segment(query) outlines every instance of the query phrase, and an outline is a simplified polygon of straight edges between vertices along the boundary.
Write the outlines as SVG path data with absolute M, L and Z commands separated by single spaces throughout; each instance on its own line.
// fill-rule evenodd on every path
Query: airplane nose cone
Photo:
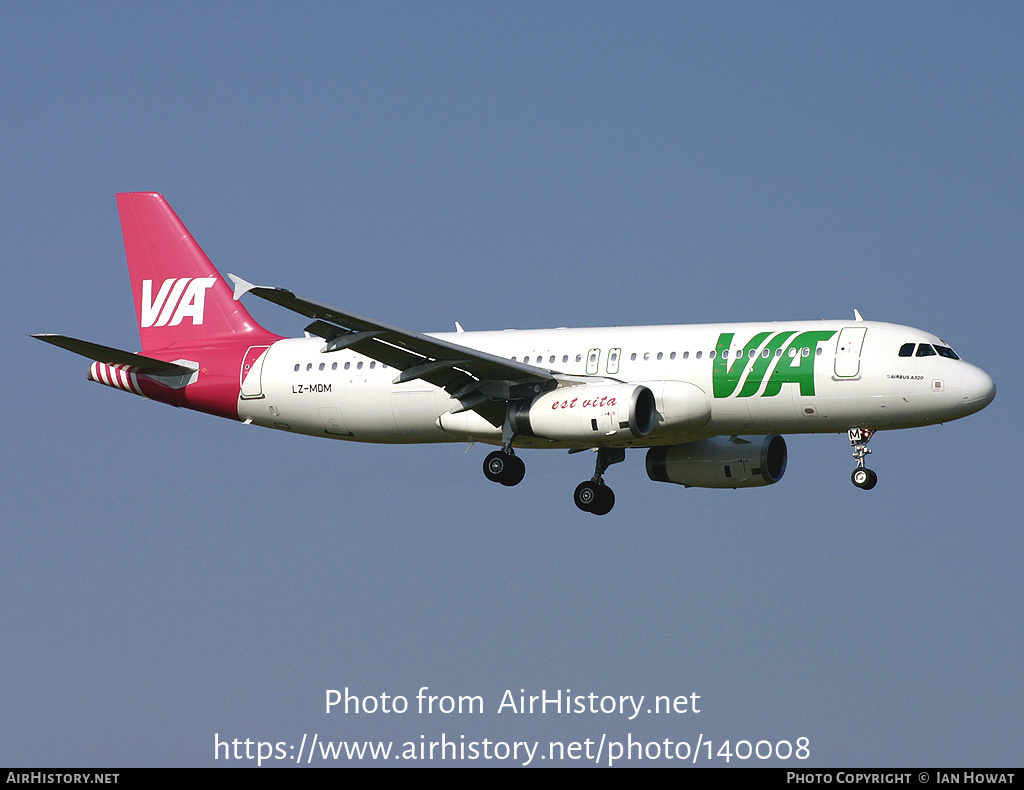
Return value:
M 980 410 L 992 402 L 996 393 L 996 389 L 993 379 L 985 372 L 979 368 L 971 366 L 962 374 L 961 385 L 961 391 L 964 404 L 973 406 L 975 410 Z

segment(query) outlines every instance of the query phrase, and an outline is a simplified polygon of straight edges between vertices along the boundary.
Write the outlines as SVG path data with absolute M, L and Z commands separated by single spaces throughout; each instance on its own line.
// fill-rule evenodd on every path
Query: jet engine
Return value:
M 654 481 L 675 483 L 690 487 L 723 488 L 757 487 L 776 483 L 783 477 L 787 465 L 788 453 L 784 438 L 779 435 L 748 436 L 716 437 L 678 445 L 651 448 L 647 453 L 646 464 L 648 476 Z
M 514 432 L 519 435 L 533 436 L 562 441 L 587 441 L 630 440 L 644 437 L 654 428 L 656 414 L 655 396 L 647 386 L 633 384 L 590 384 L 558 388 L 541 394 L 517 408 L 513 421 Z

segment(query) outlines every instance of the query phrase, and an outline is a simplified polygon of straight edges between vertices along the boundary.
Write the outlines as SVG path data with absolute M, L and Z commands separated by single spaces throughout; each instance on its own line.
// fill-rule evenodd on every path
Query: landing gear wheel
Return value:
M 524 479 L 525 473 L 525 464 L 523 460 L 517 456 L 509 456 L 504 477 L 499 481 L 506 486 L 513 486 L 517 485 Z
M 605 515 L 613 508 L 615 499 L 614 494 L 608 486 L 590 481 L 585 481 L 576 488 L 574 495 L 574 502 L 579 509 L 598 515 Z
M 510 456 L 500 451 L 494 451 L 487 455 L 483 464 L 483 471 L 488 480 L 495 482 L 500 482 L 507 465 L 506 461 Z
M 596 515 L 605 515 L 613 508 L 615 501 L 614 493 L 611 488 L 606 485 L 601 485 L 598 489 L 598 496 L 592 507 L 590 512 Z
M 573 496 L 574 502 L 579 509 L 585 512 L 590 512 L 597 497 L 597 485 L 590 481 L 585 481 L 580 484 L 576 488 Z
M 854 485 L 864 490 L 869 490 L 876 486 L 877 480 L 877 474 L 873 471 L 865 467 L 859 467 L 853 471 L 851 478 Z
M 515 455 L 501 451 L 494 451 L 485 458 L 483 465 L 483 471 L 488 480 L 508 486 L 514 486 L 521 482 L 525 475 L 525 463 Z

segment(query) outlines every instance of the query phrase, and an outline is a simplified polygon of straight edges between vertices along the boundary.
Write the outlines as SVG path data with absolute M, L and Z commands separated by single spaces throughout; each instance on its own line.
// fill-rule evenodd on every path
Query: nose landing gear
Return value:
M 872 452 L 867 445 L 873 435 L 874 431 L 866 428 L 851 428 L 848 432 L 849 440 L 853 449 L 853 456 L 857 463 L 857 468 L 853 471 L 851 478 L 854 485 L 864 490 L 871 490 L 877 484 L 877 474 L 865 466 L 865 457 Z
M 877 482 L 877 474 L 872 470 L 866 468 L 858 468 L 853 471 L 851 478 L 854 485 L 865 490 L 869 490 L 875 486 Z

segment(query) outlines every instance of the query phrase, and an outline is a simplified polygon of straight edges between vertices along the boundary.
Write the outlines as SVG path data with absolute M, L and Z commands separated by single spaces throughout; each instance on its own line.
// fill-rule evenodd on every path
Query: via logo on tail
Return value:
M 183 277 L 165 279 L 154 297 L 153 292 L 153 279 L 142 279 L 142 297 L 140 317 L 140 326 L 144 328 L 170 326 L 178 326 L 184 318 L 189 318 L 194 326 L 203 325 L 206 293 L 216 283 L 216 277 Z

